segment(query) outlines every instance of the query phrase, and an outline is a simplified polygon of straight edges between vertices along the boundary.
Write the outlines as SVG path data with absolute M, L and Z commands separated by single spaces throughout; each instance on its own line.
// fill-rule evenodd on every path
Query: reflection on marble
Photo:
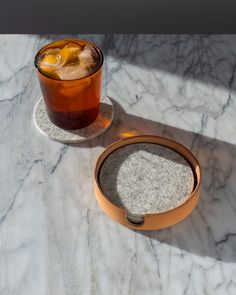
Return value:
M 236 294 L 236 130 L 236 36 L 136 35 L 110 35 L 80 36 L 95 41 L 105 52 L 104 79 L 104 92 L 113 99 L 116 111 L 114 124 L 107 133 L 92 141 L 75 146 L 68 146 L 48 140 L 35 129 L 32 116 L 34 106 L 41 94 L 33 66 L 33 58 L 37 50 L 51 40 L 65 36 L 0 35 L 0 149 L 1 153 L 0 174 L 0 294 L 48 295 L 99 294 Z M 105 146 L 128 133 L 140 133 L 161 134 L 179 141 L 191 148 L 198 158 L 203 168 L 203 184 L 200 202 L 189 218 L 175 226 L 161 231 L 143 233 L 127 229 L 115 223 L 103 214 L 96 203 L 92 186 L 92 173 L 96 158 Z

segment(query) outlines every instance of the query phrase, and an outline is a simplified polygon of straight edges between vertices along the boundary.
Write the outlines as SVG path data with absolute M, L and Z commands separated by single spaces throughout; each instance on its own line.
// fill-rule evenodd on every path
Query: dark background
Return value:
M 2 0 L 0 8 L 0 33 L 107 33 L 236 33 L 236 0 L 83 0 L 6 0 Z

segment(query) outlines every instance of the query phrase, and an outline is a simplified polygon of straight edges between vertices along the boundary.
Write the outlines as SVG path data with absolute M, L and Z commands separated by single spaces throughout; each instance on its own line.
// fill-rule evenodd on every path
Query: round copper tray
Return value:
M 191 151 L 181 144 L 167 138 L 149 135 L 141 135 L 139 136 L 131 137 L 120 140 L 108 146 L 102 154 L 97 159 L 94 171 L 94 188 L 97 201 L 104 212 L 111 218 L 121 224 L 132 229 L 147 230 L 155 230 L 165 228 L 173 225 L 181 221 L 189 215 L 196 205 L 200 195 L 201 175 L 201 171 L 199 163 Z M 164 212 L 152 214 L 146 214 L 143 216 L 141 221 L 135 222 L 131 221 L 126 210 L 114 204 L 106 197 L 101 188 L 99 182 L 99 171 L 105 159 L 113 152 L 119 148 L 134 143 L 152 143 L 162 145 L 175 151 L 184 157 L 189 163 L 193 170 L 195 181 L 193 190 L 191 194 L 184 203 L 173 209 Z

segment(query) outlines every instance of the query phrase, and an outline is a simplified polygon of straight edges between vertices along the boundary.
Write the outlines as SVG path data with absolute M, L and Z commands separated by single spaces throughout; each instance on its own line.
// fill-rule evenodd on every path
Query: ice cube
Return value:
M 87 44 L 84 48 L 82 52 L 79 53 L 80 65 L 80 67 L 86 69 L 91 73 L 95 68 L 97 64 L 98 59 L 99 59 L 98 55 L 96 51 L 92 46 Z
M 70 41 L 61 49 L 60 53 L 62 57 L 66 60 L 66 64 L 79 62 L 79 58 L 78 56 L 81 51 L 82 53 L 82 47 L 77 43 L 72 42 Z
M 65 61 L 60 54 L 60 48 L 53 48 L 46 51 L 46 52 L 41 55 L 37 63 L 38 67 L 46 74 L 51 75 L 49 76 L 54 76 L 55 70 L 56 69 L 62 67 L 65 63 Z
M 39 67 L 48 67 L 46 66 L 52 67 L 58 63 L 58 55 L 59 49 L 52 50 L 50 49 L 44 53 L 39 57 L 38 62 Z
M 66 65 L 61 68 L 55 71 L 61 80 L 72 80 L 81 78 L 86 76 L 89 75 L 90 72 L 86 69 L 79 66 L 78 65 L 78 64 L 71 64 L 67 65 Z

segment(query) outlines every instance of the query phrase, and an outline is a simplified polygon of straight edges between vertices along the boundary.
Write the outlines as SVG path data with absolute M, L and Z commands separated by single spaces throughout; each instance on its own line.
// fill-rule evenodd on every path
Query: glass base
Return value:
M 108 97 L 104 96 L 101 99 L 99 113 L 96 120 L 90 125 L 86 127 L 81 129 L 67 130 L 61 128 L 54 124 L 49 118 L 47 113 L 45 104 L 43 98 L 40 98 L 35 107 L 34 112 L 34 122 L 38 130 L 44 135 L 48 137 L 53 140 L 64 143 L 77 143 L 93 139 L 100 135 L 108 129 L 113 121 L 114 113 L 113 105 L 111 101 Z

